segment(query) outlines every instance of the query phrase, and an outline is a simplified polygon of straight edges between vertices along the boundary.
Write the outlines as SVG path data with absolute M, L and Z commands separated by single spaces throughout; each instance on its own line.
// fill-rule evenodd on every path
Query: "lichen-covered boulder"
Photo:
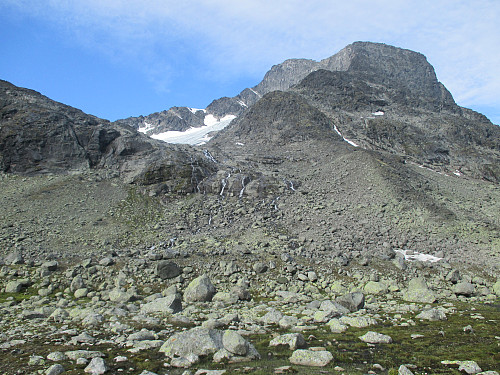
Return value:
M 216 292 L 215 288 L 207 275 L 203 275 L 193 280 L 192 280 L 185 290 L 184 293 L 184 302 L 206 302 L 211 301 Z
M 436 301 L 436 297 L 433 291 L 428 288 L 426 281 L 422 278 L 415 278 L 409 281 L 408 289 L 403 293 L 403 299 L 409 302 L 432 303 Z
M 213 355 L 213 361 L 218 362 L 223 360 L 227 360 L 231 362 L 237 362 L 260 359 L 260 356 L 255 347 L 236 332 L 232 331 L 223 331 L 201 327 L 197 327 L 190 330 L 176 333 L 165 342 L 160 349 L 168 358 L 173 359 L 183 358 L 188 359 L 194 356 L 201 357 L 205 357 Z M 185 360 L 180 360 L 179 365 L 188 363 Z
M 173 294 L 166 297 L 156 299 L 141 306 L 141 313 L 153 313 L 157 312 L 164 313 L 169 313 L 173 314 L 182 311 L 182 304 L 181 299 L 179 294 Z
M 294 351 L 289 359 L 292 364 L 307 366 L 319 367 L 323 367 L 329 364 L 333 360 L 333 356 L 330 352 L 325 350 L 317 351 L 303 349 L 299 349 Z
M 359 337 L 360 340 L 367 343 L 376 344 L 384 343 L 387 344 L 392 343 L 393 340 L 390 336 L 371 331 L 369 331 L 364 335 Z
M 275 338 L 270 341 L 269 346 L 274 346 L 285 345 L 289 347 L 289 349 L 294 350 L 306 347 L 306 341 L 301 333 L 291 333 L 289 334 L 284 334 L 279 336 Z
M 217 330 L 197 327 L 187 331 L 176 333 L 165 342 L 160 349 L 167 357 L 172 358 L 177 357 L 185 357 L 191 353 L 200 356 L 207 356 L 216 352 L 223 347 L 222 340 L 222 333 Z

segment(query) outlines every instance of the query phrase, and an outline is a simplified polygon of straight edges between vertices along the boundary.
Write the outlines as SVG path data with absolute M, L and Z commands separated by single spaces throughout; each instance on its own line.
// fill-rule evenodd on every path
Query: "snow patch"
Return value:
M 462 176 L 463 175 L 459 170 L 455 170 L 455 172 L 452 172 L 457 176 Z
M 334 129 L 338 135 L 342 137 L 344 141 L 355 147 L 359 147 L 359 145 L 354 142 L 350 140 L 345 138 L 340 132 L 336 126 L 337 125 L 334 125 Z
M 251 88 L 250 89 L 254 94 L 260 98 L 262 98 L 262 95 L 258 93 L 258 92 Z
M 144 127 L 140 127 L 139 126 L 138 131 L 142 133 L 146 133 L 151 130 L 154 129 L 154 126 L 151 124 L 145 121 L 144 122 Z
M 355 147 L 359 147 L 359 145 L 352 141 L 348 139 L 344 138 L 344 142 L 345 141 L 351 145 Z
M 202 112 L 206 113 L 206 110 L 204 109 L 190 108 L 188 107 L 189 110 L 194 114 L 195 114 L 199 111 L 204 111 Z
M 377 116 L 383 116 L 385 113 L 382 111 L 378 111 L 373 113 L 372 114 L 372 115 Z
M 434 263 L 439 261 L 443 259 L 429 254 L 420 253 L 415 251 L 405 250 L 395 250 L 395 251 L 404 255 L 405 259 L 405 260 L 412 261 L 414 260 L 424 262 L 429 262 Z
M 239 146 L 244 146 L 244 143 L 238 142 L 234 143 Z
M 204 122 L 206 126 L 198 127 L 192 127 L 183 132 L 179 131 L 169 131 L 152 135 L 152 138 L 169 143 L 185 144 L 196 145 L 201 145 L 207 142 L 211 139 L 211 135 L 208 133 L 219 131 L 226 127 L 237 116 L 231 115 L 227 115 L 219 120 L 211 114 L 206 116 Z
M 248 106 L 242 101 L 241 100 L 237 100 L 238 104 L 239 104 L 243 107 L 248 108 Z

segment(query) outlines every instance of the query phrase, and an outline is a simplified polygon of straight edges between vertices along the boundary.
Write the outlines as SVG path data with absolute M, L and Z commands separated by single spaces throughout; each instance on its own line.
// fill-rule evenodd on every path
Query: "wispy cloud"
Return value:
M 357 40 L 379 41 L 423 52 L 435 67 L 439 77 L 462 105 L 474 105 L 499 106 L 498 95 L 500 91 L 500 3 L 496 0 L 429 0 L 415 1 L 383 0 L 353 0 L 349 1 L 315 0 L 306 1 L 300 0 L 275 1 L 263 0 L 200 0 L 196 1 L 140 0 L 3 0 L 3 6 L 13 7 L 33 17 L 43 18 L 52 23 L 68 38 L 81 45 L 117 60 L 127 59 L 136 64 L 141 64 L 145 75 L 154 80 L 164 77 L 159 86 L 164 90 L 168 87 L 168 77 L 179 61 L 191 59 L 204 63 L 206 71 L 216 79 L 246 75 L 258 78 L 272 65 L 290 57 L 322 58 L 332 55 L 347 44 Z

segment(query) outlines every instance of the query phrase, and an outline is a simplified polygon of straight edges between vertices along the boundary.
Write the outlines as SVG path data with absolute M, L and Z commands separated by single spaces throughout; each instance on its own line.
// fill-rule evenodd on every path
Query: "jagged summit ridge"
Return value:
M 185 107 L 174 107 L 169 110 L 155 113 L 147 116 L 131 117 L 117 122 L 131 126 L 137 129 L 145 129 L 145 133 L 152 136 L 162 134 L 159 138 L 169 140 L 169 131 L 180 131 L 205 126 L 204 117 L 213 116 L 219 121 L 228 116 L 238 116 L 261 99 L 263 95 L 276 90 L 284 91 L 297 84 L 309 74 L 320 69 L 325 69 L 331 71 L 348 71 L 360 73 L 372 73 L 380 77 L 379 83 L 397 85 L 405 88 L 410 92 L 430 98 L 436 108 L 449 108 L 455 106 L 454 100 L 446 88 L 438 81 L 433 68 L 422 54 L 409 50 L 395 47 L 380 43 L 364 42 L 356 42 L 347 46 L 332 56 L 319 61 L 308 59 L 289 59 L 272 67 L 265 75 L 261 82 L 253 87 L 244 89 L 241 93 L 234 97 L 225 97 L 215 100 L 203 111 L 193 112 L 191 108 Z M 177 142 L 174 133 L 172 141 Z

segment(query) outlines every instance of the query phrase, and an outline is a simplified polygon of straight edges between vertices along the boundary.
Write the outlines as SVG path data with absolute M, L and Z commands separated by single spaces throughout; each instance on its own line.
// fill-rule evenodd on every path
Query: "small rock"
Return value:
M 398 375 L 413 375 L 413 372 L 408 369 L 405 365 L 401 365 L 398 370 Z
M 456 270 L 452 270 L 446 275 L 445 279 L 450 282 L 454 284 L 457 284 L 460 279 L 460 273 L 459 271 L 455 269 Z
M 33 355 L 29 357 L 28 365 L 33 366 L 39 366 L 44 364 L 45 362 L 43 357 L 41 356 Z
M 332 319 L 325 325 L 329 326 L 332 333 L 340 333 L 345 332 L 348 328 L 348 326 L 341 322 L 339 319 L 335 318 L 333 319 Z
M 256 262 L 252 267 L 255 272 L 260 274 L 266 272 L 268 269 L 268 265 L 263 262 Z
M 283 366 L 274 369 L 274 374 L 287 374 L 295 372 L 295 370 L 290 366 Z
M 56 261 L 47 261 L 49 262 L 44 262 L 41 266 L 42 269 L 46 269 L 48 271 L 53 272 L 57 270 L 58 268 L 58 262 Z
M 87 288 L 80 288 L 82 289 L 77 289 L 74 293 L 74 297 L 77 299 L 86 297 L 89 291 Z
M 113 265 L 115 263 L 113 259 L 109 257 L 105 257 L 99 261 L 99 265 L 106 267 Z
M 227 370 L 214 370 L 200 369 L 196 371 L 194 375 L 221 375 L 225 374 Z
M 58 364 L 53 364 L 45 373 L 45 375 L 57 375 L 61 374 L 65 372 L 65 368 L 62 365 Z
M 127 340 L 130 341 L 139 341 L 150 340 L 154 340 L 158 337 L 152 332 L 146 329 L 142 329 L 141 331 L 137 332 L 134 333 L 128 336 Z
M 67 359 L 67 357 L 64 353 L 60 352 L 56 351 L 58 352 L 51 352 L 51 353 L 47 355 L 47 359 L 52 361 L 57 362 L 63 361 Z

